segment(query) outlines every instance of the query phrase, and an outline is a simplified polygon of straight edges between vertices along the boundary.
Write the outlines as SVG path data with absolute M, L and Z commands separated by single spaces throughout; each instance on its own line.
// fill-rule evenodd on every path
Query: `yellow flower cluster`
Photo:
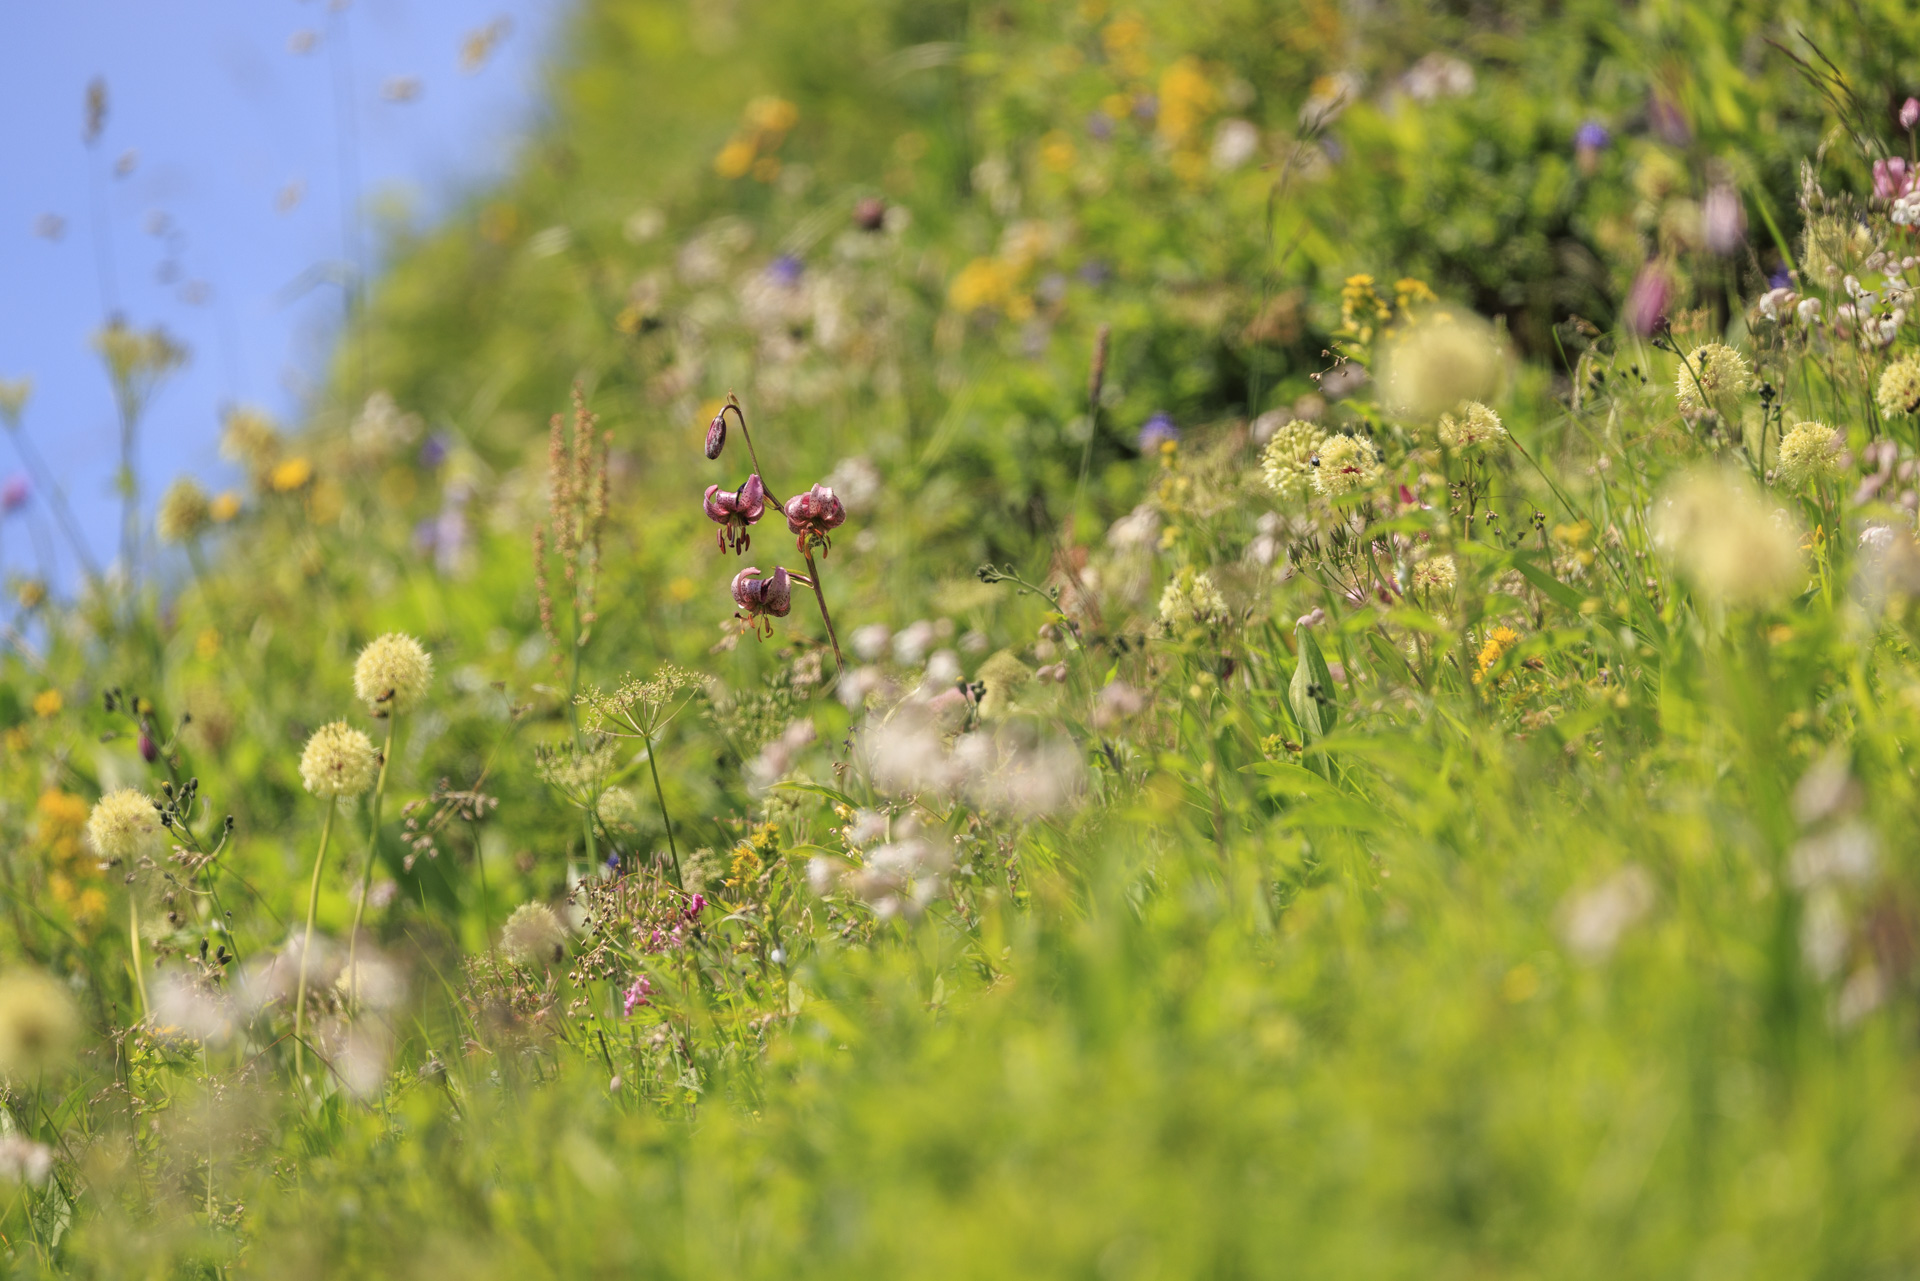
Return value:
M 742 125 L 714 157 L 714 169 L 721 177 L 732 180 L 750 175 L 757 181 L 772 182 L 781 172 L 781 163 L 776 154 L 798 119 L 798 109 L 792 102 L 776 97 L 758 97 L 748 103 L 743 114 Z
M 1483 683 L 1489 671 L 1519 644 L 1521 637 L 1517 631 L 1501 624 L 1490 630 L 1476 659 L 1476 668 L 1473 680 L 1476 685 Z
M 88 823 L 88 807 L 81 797 L 51 787 L 40 795 L 35 806 L 37 843 L 45 857 L 48 870 L 48 888 L 55 901 L 82 927 L 89 927 L 103 918 L 107 907 L 99 861 L 86 850 L 83 838 Z

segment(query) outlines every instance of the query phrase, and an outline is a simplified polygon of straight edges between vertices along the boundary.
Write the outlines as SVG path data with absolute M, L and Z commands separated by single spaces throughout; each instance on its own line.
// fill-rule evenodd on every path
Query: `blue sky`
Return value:
M 152 401 L 139 458 L 147 507 L 176 474 L 192 472 L 214 489 L 235 478 L 216 450 L 222 407 L 248 403 L 295 422 L 342 317 L 341 265 L 378 268 L 369 210 L 401 208 L 417 224 L 503 172 L 540 110 L 541 77 L 565 6 L 554 0 L 20 0 L 1 6 L 7 34 L 0 51 L 0 379 L 33 379 L 23 428 L 56 476 L 98 563 L 112 562 L 116 550 L 118 431 L 109 386 L 88 341 L 111 309 L 139 328 L 160 324 L 191 350 L 191 361 Z M 52 521 L 47 496 L 36 492 L 26 508 L 0 521 L 0 564 L 7 574 L 44 574 L 71 585 L 77 564 Z M 97 76 L 107 85 L 107 116 L 96 143 L 85 145 L 87 87 Z M 23 471 L 13 440 L 0 441 L 0 479 Z

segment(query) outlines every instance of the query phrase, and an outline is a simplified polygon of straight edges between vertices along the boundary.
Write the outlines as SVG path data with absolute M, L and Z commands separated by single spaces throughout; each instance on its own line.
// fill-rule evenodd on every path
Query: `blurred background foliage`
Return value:
M 711 715 L 688 716 L 659 754 L 681 850 L 728 851 L 777 810 L 741 773 L 806 703 L 824 743 L 846 737 L 852 717 L 793 676 L 819 644 L 798 621 L 775 643 L 731 642 L 727 580 L 697 498 L 746 478 L 738 444 L 714 467 L 697 444 L 724 395 L 739 395 L 782 495 L 829 478 L 854 512 L 825 571 L 842 626 L 929 624 L 1025 654 L 1051 603 L 974 576 L 983 561 L 1039 578 L 1126 513 L 1166 482 L 1148 423 L 1238 447 L 1256 416 L 1353 393 L 1351 276 L 1414 280 L 1501 323 L 1520 362 L 1507 422 L 1544 455 L 1579 452 L 1560 413 L 1580 341 L 1610 329 L 1649 265 L 1726 331 L 1797 248 L 1802 161 L 1863 192 L 1874 155 L 1909 149 L 1891 124 L 1920 35 L 1901 3 L 1127 3 L 589 0 L 578 9 L 544 133 L 504 183 L 425 235 L 394 234 L 362 322 L 340 337 L 326 397 L 298 427 L 228 426 L 253 483 L 239 511 L 191 536 L 172 578 L 35 605 L 7 663 L 5 821 L 47 885 L 43 921 L 15 921 L 24 956 L 88 976 L 92 1019 L 124 1027 L 129 981 L 111 968 L 110 884 L 77 851 L 85 797 L 190 775 L 234 825 L 232 906 L 263 941 L 295 919 L 319 819 L 296 768 L 307 734 L 347 710 L 352 655 L 390 629 L 421 636 L 442 674 L 434 701 L 405 726 L 393 766 L 412 826 L 383 852 L 380 939 L 454 1007 L 461 955 L 484 949 L 516 902 L 557 897 L 598 855 L 532 754 L 572 738 L 575 690 L 673 660 L 718 676 Z M 234 1133 L 274 1132 L 279 1162 L 248 1186 L 244 1246 L 209 1244 L 185 1178 L 90 1206 L 62 1266 L 118 1277 L 241 1263 L 279 1275 L 953 1274 L 1904 1275 L 1917 1259 L 1910 1018 L 1834 1038 L 1820 987 L 1795 968 L 1799 907 L 1770 892 L 1796 828 L 1785 794 L 1832 741 L 1847 741 L 1885 828 L 1911 817 L 1910 703 L 1850 692 L 1839 622 L 1809 620 L 1766 673 L 1671 633 L 1660 644 L 1668 701 L 1621 711 L 1616 748 L 1592 760 L 1449 704 L 1351 733 L 1340 797 L 1280 771 L 1318 810 L 1212 784 L 1237 771 L 1224 728 L 1183 737 L 1098 815 L 1022 837 L 1022 884 L 957 930 L 861 924 L 827 936 L 785 998 L 797 1032 L 760 1043 L 714 1010 L 698 1070 L 635 1106 L 585 1031 L 554 1060 L 466 1043 L 455 1015 L 422 1013 L 395 1089 L 374 1109 L 334 1096 L 283 1121 L 236 1083 Z M 543 632 L 529 534 L 548 514 L 549 421 L 576 385 L 612 440 L 596 620 L 576 665 Z M 1633 859 L 1655 869 L 1665 914 L 1604 970 L 1566 956 L 1554 905 Z M 192 1077 L 192 1057 L 123 1043 L 102 1075 L 127 1097 Z M 1779 47 L 1844 68 L 1853 99 L 1827 101 Z M 342 936 L 356 914 L 345 874 L 322 883 L 321 925 Z M 1734 243 L 1710 235 L 1705 204 L 1716 185 L 1738 192 Z M 86 1166 L 93 1187 L 127 1188 L 147 1177 L 140 1156 Z M 657 810 L 640 805 L 622 842 L 637 853 L 666 842 Z M 1181 650 L 1167 698 L 1179 699 L 1220 656 Z M 1245 538 L 1255 513 L 1206 507 L 1191 521 Z M 1197 450 L 1185 484 L 1235 490 Z M 1087 392 L 1102 326 L 1112 331 L 1097 406 Z M 471 818 L 446 798 L 469 788 L 500 802 Z M 747 560 L 781 554 L 777 521 Z M 166 740 L 144 761 L 142 720 Z

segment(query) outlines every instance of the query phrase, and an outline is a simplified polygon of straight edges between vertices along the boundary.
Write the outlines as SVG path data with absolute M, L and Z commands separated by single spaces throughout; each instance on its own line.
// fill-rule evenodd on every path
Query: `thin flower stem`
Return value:
M 823 620 L 828 631 L 836 661 L 837 670 L 844 672 L 846 666 L 833 622 L 824 597 L 819 575 L 812 552 L 808 550 L 805 554 L 809 572 L 809 577 Z
M 296 1076 L 302 1076 L 304 1069 L 304 1013 L 307 991 L 307 980 L 316 913 L 320 880 L 338 801 L 338 797 L 329 797 L 311 880 L 297 985 L 295 1038 Z
M 676 888 L 685 889 L 669 812 L 667 808 L 655 758 L 655 749 L 653 740 L 650 736 L 647 740 L 647 756 L 658 803 L 666 829 L 674 872 Z
M 359 980 L 356 966 L 357 948 L 374 866 L 376 862 L 381 828 L 382 805 L 389 766 L 392 756 L 399 713 L 394 711 L 389 713 L 386 738 L 381 757 L 381 762 L 370 804 L 370 819 L 368 849 L 350 934 L 347 968 L 349 1003 L 357 1002 Z
M 150 1017 L 150 1008 L 141 949 L 137 899 L 137 892 L 130 886 L 129 895 L 129 933 L 132 956 L 132 964 L 143 1021 Z

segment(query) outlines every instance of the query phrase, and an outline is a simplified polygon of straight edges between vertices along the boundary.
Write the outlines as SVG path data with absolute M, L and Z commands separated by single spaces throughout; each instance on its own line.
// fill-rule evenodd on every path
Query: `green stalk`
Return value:
M 392 756 L 399 713 L 394 711 L 389 714 L 387 732 L 379 769 L 370 805 L 370 819 L 368 851 L 349 939 L 349 954 L 347 964 L 349 1002 L 357 1002 L 359 981 L 356 967 L 357 945 L 377 855 L 380 833 L 382 805 L 389 764 Z
M 676 888 L 685 889 L 670 817 L 658 773 L 653 740 L 649 737 L 647 741 L 647 756 L 651 774 L 668 839 L 675 879 Z
M 330 797 L 328 803 L 310 884 L 303 945 L 298 976 L 295 1035 L 296 1076 L 302 1076 L 304 1068 L 304 1011 L 306 1002 L 307 980 L 321 875 L 338 801 L 338 797 Z
M 129 933 L 132 956 L 132 964 L 143 1021 L 150 1017 L 150 1006 L 144 976 L 144 968 L 140 943 L 137 903 L 137 889 L 129 886 Z

